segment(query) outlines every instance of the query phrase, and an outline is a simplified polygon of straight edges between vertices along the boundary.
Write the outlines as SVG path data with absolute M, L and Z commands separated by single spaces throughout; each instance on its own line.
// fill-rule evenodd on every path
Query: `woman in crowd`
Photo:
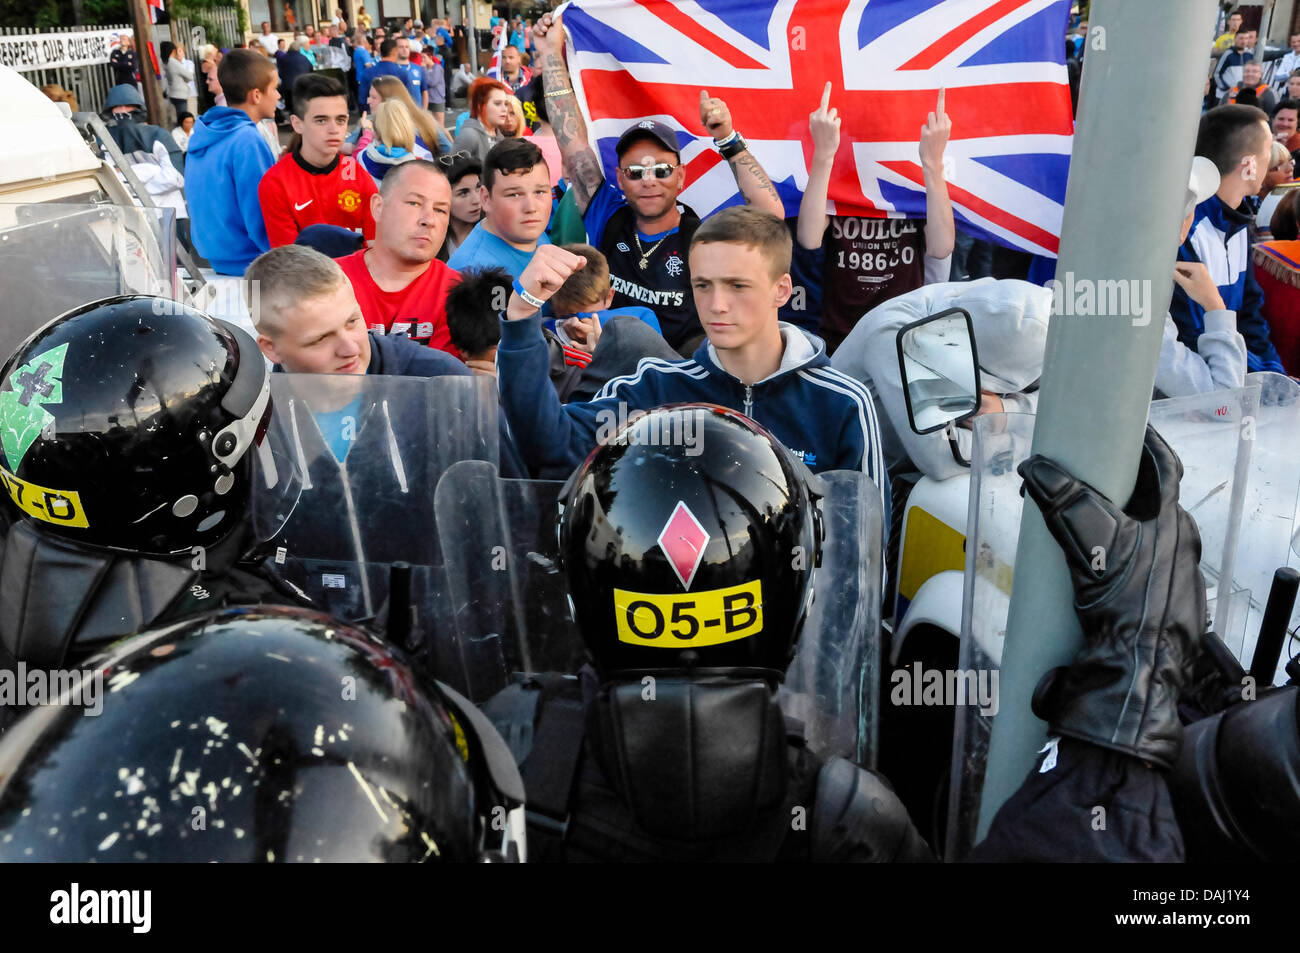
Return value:
M 500 130 L 504 138 L 521 138 L 532 133 L 526 122 L 522 105 L 518 97 L 511 95 L 507 100 L 510 112 L 506 121 L 502 126 Z
M 190 82 L 194 79 L 194 64 L 183 57 L 183 46 L 166 41 L 161 44 L 160 50 L 164 59 L 164 66 L 166 94 L 174 109 L 178 125 L 180 115 L 187 111 Z
M 428 158 L 449 151 L 451 147 L 450 138 L 427 111 L 421 110 L 414 102 L 402 81 L 395 76 L 378 76 L 372 82 L 367 103 L 371 117 L 381 103 L 391 100 L 399 101 L 407 112 L 416 134 L 414 152 L 417 157 Z M 372 121 L 363 117 L 352 154 L 358 154 L 370 144 L 374 131 Z
M 451 155 L 453 162 L 447 172 L 452 192 L 449 221 L 445 239 L 438 256 L 440 260 L 446 261 L 464 241 L 482 218 L 482 207 L 480 189 L 481 163 L 464 153 Z
M 1277 185 L 1290 182 L 1294 179 L 1294 167 L 1291 154 L 1282 142 L 1274 140 L 1271 147 L 1272 151 L 1268 171 L 1264 177 L 1258 195 L 1261 199 L 1267 197 Z
M 426 156 L 417 156 L 415 127 L 410 115 L 401 102 L 395 98 L 380 102 L 374 110 L 373 127 L 373 139 L 359 154 L 359 162 L 372 176 L 378 184 L 390 168 L 418 157 L 427 157 L 427 150 L 420 150 Z
M 474 158 L 481 162 L 493 146 L 504 138 L 503 127 L 507 125 L 512 114 L 509 99 L 512 95 L 510 88 L 497 80 L 484 77 L 475 80 L 471 85 L 469 95 L 469 118 L 458 133 L 454 145 L 454 151 L 467 151 Z

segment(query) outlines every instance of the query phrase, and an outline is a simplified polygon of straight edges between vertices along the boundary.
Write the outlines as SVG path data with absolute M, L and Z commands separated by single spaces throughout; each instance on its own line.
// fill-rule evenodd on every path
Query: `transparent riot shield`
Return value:
M 1185 470 L 1180 486 L 1180 502 L 1196 520 L 1202 537 L 1202 567 L 1210 610 L 1225 641 L 1239 649 L 1248 606 L 1267 599 L 1267 581 L 1257 595 L 1246 586 L 1259 587 L 1255 577 L 1286 563 L 1300 479 L 1279 463 L 1258 456 L 1260 427 L 1265 427 L 1275 451 L 1286 446 L 1276 438 L 1296 402 L 1275 395 L 1273 412 L 1261 407 L 1261 383 L 1252 379 L 1244 389 L 1153 401 L 1148 419 L 1178 454 Z M 973 427 L 971 505 L 968 517 L 962 641 L 958 669 L 992 674 L 1000 671 L 1023 504 L 1018 466 L 1032 452 L 1033 415 L 995 414 L 978 417 Z M 973 848 L 989 740 L 996 713 L 988 716 L 969 704 L 957 710 L 944 855 L 958 861 Z M 1272 529 L 1271 541 L 1247 559 L 1242 556 L 1246 535 L 1272 522 L 1286 524 Z M 1253 485 L 1261 499 L 1252 513 L 1244 513 Z M 1276 505 L 1264 505 L 1264 496 L 1278 496 Z
M 32 333 L 68 310 L 96 300 L 120 294 L 146 294 L 175 297 L 175 262 L 174 211 L 110 205 L 71 205 L 59 203 L 0 204 L 0 300 L 4 301 L 5 319 L 0 325 L 0 355 L 7 357 Z
M 438 650 L 443 662 L 438 674 L 480 704 L 525 674 L 535 672 L 576 673 L 585 661 L 585 651 L 577 633 L 558 560 L 558 499 L 563 484 L 499 479 L 492 465 L 471 461 L 454 465 L 438 484 L 435 505 L 439 536 L 458 543 L 446 549 L 446 579 L 451 626 L 440 630 Z M 881 568 L 879 492 L 862 473 L 822 473 L 828 496 L 821 502 L 826 533 L 821 567 L 815 570 L 813 604 L 781 693 L 784 710 L 803 723 L 805 736 L 813 749 L 873 765 L 877 720 Z M 463 689 L 454 679 L 466 677 Z
M 960 672 L 987 672 L 989 685 L 1000 664 L 1010 601 L 1023 498 L 1019 495 L 1022 481 L 1016 469 L 1030 454 L 1035 416 L 1026 414 L 989 414 L 975 418 L 972 430 L 970 509 L 968 513 L 961 641 L 958 666 Z M 992 723 L 996 713 L 983 713 L 978 706 L 967 704 L 956 709 L 954 732 L 949 805 L 944 854 L 949 861 L 962 859 L 973 844 Z
M 846 471 L 821 473 L 827 495 L 822 502 L 825 537 L 821 564 L 814 576 L 814 600 L 781 692 L 786 713 L 802 720 L 809 745 L 820 752 L 839 755 L 867 767 L 875 767 L 879 701 L 882 563 L 881 543 L 883 528 L 879 490 L 863 473 Z
M 1255 421 L 1242 420 L 1242 440 L 1250 449 L 1246 485 L 1231 576 L 1234 581 L 1235 605 L 1244 607 L 1221 632 L 1246 668 L 1250 665 L 1275 569 L 1285 566 L 1300 569 L 1300 539 L 1297 535 L 1297 516 L 1300 503 L 1300 385 L 1285 375 L 1263 373 L 1248 375 L 1247 384 L 1260 386 Z M 1282 684 L 1287 678 L 1283 666 L 1289 657 L 1283 654 L 1274 682 Z M 1300 604 L 1287 627 L 1293 631 L 1300 622 Z M 1240 623 L 1244 615 L 1244 633 Z
M 509 685 L 517 673 L 544 672 L 577 673 L 585 656 L 575 628 L 558 559 L 557 518 L 561 482 L 501 479 L 492 464 L 469 460 L 451 467 L 438 484 L 434 502 L 439 535 L 458 542 L 447 550 L 446 582 L 451 610 L 441 647 L 455 654 L 441 666 L 439 678 L 467 677 L 464 686 L 452 685 L 476 703 L 482 703 Z
M 253 506 L 254 529 L 267 543 L 268 568 L 311 598 L 322 610 L 352 623 L 385 616 L 394 563 L 409 566 L 410 630 L 427 641 L 445 615 L 441 544 L 434 519 L 434 493 L 440 476 L 456 462 L 469 459 L 497 462 L 497 400 L 490 382 L 480 377 L 409 378 L 378 376 L 275 374 L 272 378 L 273 416 L 259 456 L 290 472 L 302 489 L 292 495 L 256 479 Z

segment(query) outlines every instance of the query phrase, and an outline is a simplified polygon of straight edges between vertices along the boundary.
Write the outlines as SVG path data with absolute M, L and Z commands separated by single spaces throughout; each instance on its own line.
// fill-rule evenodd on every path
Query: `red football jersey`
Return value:
M 351 157 L 339 156 L 325 172 L 309 166 L 295 154 L 287 154 L 265 173 L 259 184 L 259 200 L 262 207 L 268 238 L 272 247 L 292 244 L 303 228 L 315 224 L 328 224 L 361 231 L 367 240 L 374 239 L 375 227 L 370 208 L 370 199 L 378 190 L 372 176 Z
M 399 292 L 387 292 L 378 287 L 366 266 L 364 249 L 337 261 L 351 282 L 368 329 L 376 332 L 405 334 L 413 340 L 447 352 L 459 358 L 459 351 L 452 345 L 446 318 L 445 307 L 448 290 L 461 280 L 459 274 L 437 259 L 432 260 L 424 273 Z

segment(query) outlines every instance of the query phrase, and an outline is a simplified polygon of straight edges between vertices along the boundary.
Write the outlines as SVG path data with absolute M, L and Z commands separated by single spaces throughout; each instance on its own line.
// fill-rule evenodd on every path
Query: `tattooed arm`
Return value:
M 546 109 L 562 153 L 567 161 L 570 180 L 579 213 L 585 214 L 591 199 L 604 181 L 604 174 L 599 159 L 589 142 L 585 123 L 579 109 L 563 54 L 564 37 L 560 14 L 548 14 L 532 29 L 546 93 Z M 556 96 L 549 95 L 562 90 L 568 91 Z
M 740 190 L 749 206 L 785 218 L 784 206 L 775 187 L 755 157 L 746 149 L 728 160 Z M 715 140 L 725 139 L 733 133 L 729 110 L 721 99 L 709 97 L 707 90 L 702 90 L 700 98 L 701 121 Z

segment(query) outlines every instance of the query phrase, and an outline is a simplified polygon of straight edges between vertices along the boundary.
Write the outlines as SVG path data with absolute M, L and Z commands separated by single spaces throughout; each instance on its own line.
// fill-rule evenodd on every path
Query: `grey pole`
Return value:
M 1056 278 L 1063 285 L 1048 331 L 1033 450 L 1049 456 L 1114 500 L 1126 501 L 1134 487 L 1172 279 L 1217 5 L 1216 0 L 1096 0 L 1092 7 Z M 1001 666 L 999 712 L 994 721 L 976 839 L 983 839 L 995 813 L 1026 777 L 1045 738 L 1045 724 L 1031 713 L 1030 697 L 1044 671 L 1070 662 L 1082 643 L 1066 563 L 1035 505 L 1026 500 L 1016 560 L 1016 571 Z M 1120 303 L 1115 282 L 1140 291 L 1141 308 L 1101 307 L 1100 302 Z M 1088 305 L 1078 296 L 1088 286 L 1096 303 L 1091 316 L 1078 313 Z
M 479 72 L 477 38 L 477 27 L 475 7 L 477 0 L 468 0 L 465 9 L 466 13 L 465 24 L 467 36 L 467 50 L 472 72 L 476 77 Z

